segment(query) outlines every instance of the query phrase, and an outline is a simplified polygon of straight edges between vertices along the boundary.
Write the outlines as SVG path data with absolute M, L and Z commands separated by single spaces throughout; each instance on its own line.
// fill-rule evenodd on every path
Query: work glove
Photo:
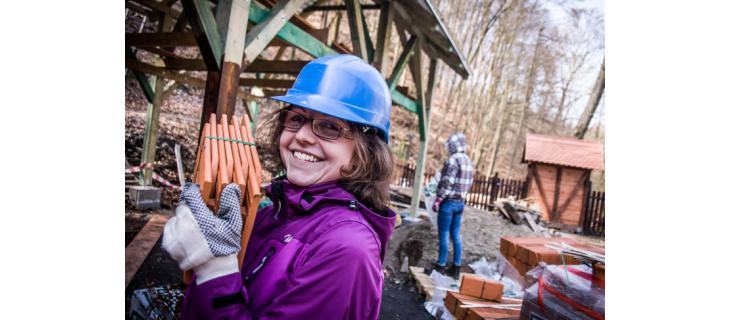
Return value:
M 432 210 L 435 212 L 439 212 L 440 205 L 443 201 L 443 199 L 439 197 L 437 197 L 434 202 L 432 206 Z
M 212 279 L 239 271 L 238 266 L 237 255 L 240 250 L 241 232 L 243 223 L 240 208 L 240 190 L 237 184 L 228 184 L 221 193 L 218 215 L 213 215 L 204 202 L 197 184 L 187 183 L 182 190 L 175 217 L 171 218 L 166 224 L 164 229 L 162 246 L 179 265 L 182 270 L 188 270 L 193 269 L 196 276 L 196 282 L 200 284 Z

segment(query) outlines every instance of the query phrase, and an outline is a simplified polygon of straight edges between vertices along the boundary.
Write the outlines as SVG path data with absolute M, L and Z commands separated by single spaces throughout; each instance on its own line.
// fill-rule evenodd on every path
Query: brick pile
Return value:
M 556 250 L 545 246 L 548 242 L 563 242 L 575 247 L 601 253 L 605 253 L 603 249 L 587 245 L 568 238 L 530 238 L 502 237 L 500 240 L 500 252 L 515 268 L 523 277 L 525 273 L 537 266 L 540 261 L 550 265 L 562 265 L 564 259 L 565 265 L 580 264 L 580 260 L 572 256 L 566 255 L 561 256 Z
M 481 277 L 473 274 L 465 274 L 462 280 L 459 293 L 448 291 L 443 303 L 448 311 L 458 320 L 505 319 L 518 319 L 520 312 L 519 307 L 522 303 L 522 300 L 502 297 L 503 285 L 498 281 Z M 506 308 L 506 305 L 513 305 L 512 309 Z

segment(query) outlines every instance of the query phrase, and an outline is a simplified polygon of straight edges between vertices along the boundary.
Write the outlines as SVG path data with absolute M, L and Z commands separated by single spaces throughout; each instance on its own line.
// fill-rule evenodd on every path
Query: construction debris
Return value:
M 492 206 L 508 220 L 517 225 L 526 224 L 535 232 L 545 237 L 549 237 L 551 236 L 550 232 L 545 228 L 546 224 L 541 220 L 542 214 L 538 211 L 530 208 L 527 200 L 515 200 L 511 198 L 500 198 Z
M 521 309 L 520 319 L 585 319 L 600 320 L 605 319 L 605 291 L 599 280 L 593 277 L 591 267 L 584 265 L 562 266 L 543 265 L 529 272 L 527 277 L 530 281 L 530 286 L 526 289 L 523 303 Z
M 134 291 L 131 301 L 131 305 L 128 319 L 139 320 L 167 320 L 180 319 L 181 304 L 183 297 L 183 290 L 177 285 L 167 285 L 158 287 L 141 289 Z
M 605 253 L 604 249 L 578 242 L 569 238 L 520 238 L 502 237 L 500 240 L 500 251 L 505 258 L 523 275 L 532 268 L 534 268 L 541 262 L 548 264 L 579 264 L 583 261 L 587 261 L 588 263 L 597 262 L 605 263 Z

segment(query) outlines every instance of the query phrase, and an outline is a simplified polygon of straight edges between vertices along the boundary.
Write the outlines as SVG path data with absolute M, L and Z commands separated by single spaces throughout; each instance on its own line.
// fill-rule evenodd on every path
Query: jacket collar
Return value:
M 329 201 L 348 202 L 356 201 L 355 197 L 344 189 L 337 185 L 337 181 L 333 181 L 321 183 L 304 187 L 296 185 L 290 182 L 285 178 L 275 179 L 266 189 L 267 196 L 272 199 L 276 206 L 275 209 L 279 212 L 278 216 L 295 218 L 299 216 L 304 216 L 310 214 L 310 210 L 320 203 Z

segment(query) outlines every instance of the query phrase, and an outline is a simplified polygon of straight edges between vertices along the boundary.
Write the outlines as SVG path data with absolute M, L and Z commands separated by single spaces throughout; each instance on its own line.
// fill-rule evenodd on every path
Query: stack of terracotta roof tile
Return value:
M 204 124 L 200 139 L 193 178 L 193 182 L 200 185 L 202 197 L 210 209 L 214 212 L 218 211 L 220 195 L 224 187 L 231 183 L 237 184 L 241 191 L 241 212 L 244 217 L 244 225 L 242 230 L 241 249 L 238 256 L 239 267 L 242 263 L 243 259 L 255 219 L 256 211 L 262 195 L 261 191 L 262 171 L 258 154 L 254 142 L 247 115 L 240 122 L 234 115 L 230 124 L 226 114 L 220 116 L 220 124 L 216 120 L 216 114 L 211 114 L 209 122 Z M 191 273 L 186 273 L 184 281 L 188 284 L 191 277 Z
M 516 319 L 519 317 L 522 300 L 502 297 L 503 286 L 500 282 L 490 279 L 485 278 L 472 274 L 465 274 L 462 280 L 459 293 L 452 292 L 448 292 L 444 300 L 444 304 L 446 308 L 455 318 L 460 320 L 503 319 Z
M 500 241 L 500 252 L 515 268 L 522 275 L 537 266 L 540 261 L 553 265 L 563 264 L 563 258 L 565 264 L 579 264 L 580 260 L 569 255 L 560 255 L 557 250 L 544 246 L 550 242 L 563 242 L 578 247 L 597 252 L 604 252 L 603 249 L 583 244 L 568 238 L 528 238 L 502 237 Z

